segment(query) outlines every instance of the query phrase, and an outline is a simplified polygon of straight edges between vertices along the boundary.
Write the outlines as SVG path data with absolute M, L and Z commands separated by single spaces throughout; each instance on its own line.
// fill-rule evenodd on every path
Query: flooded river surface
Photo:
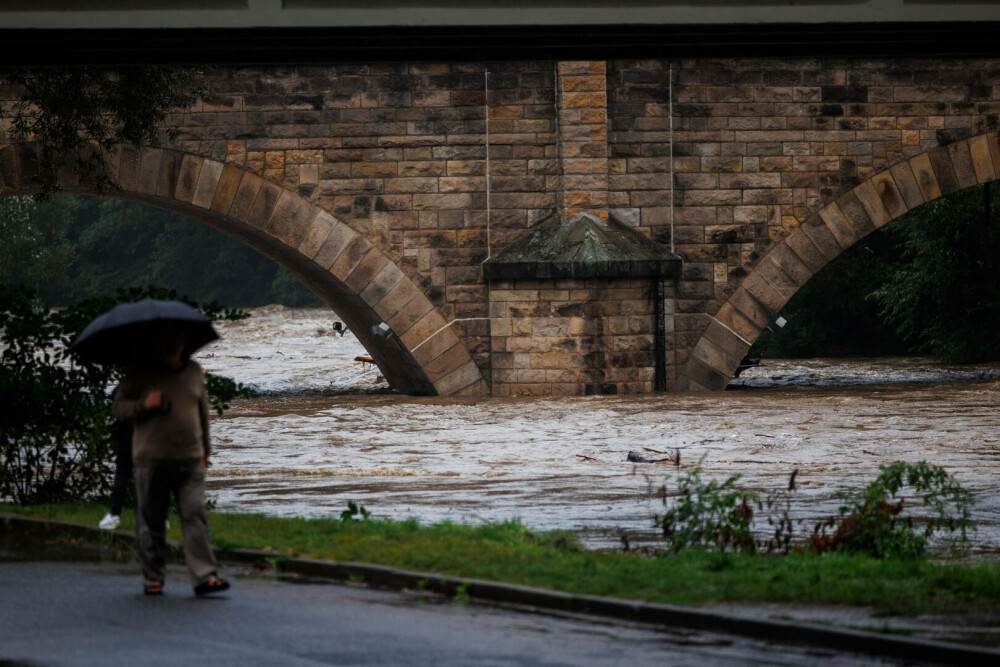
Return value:
M 632 544 L 656 544 L 653 517 L 664 508 L 657 489 L 676 490 L 678 476 L 701 460 L 705 478 L 741 474 L 740 486 L 763 496 L 785 488 L 792 469 L 799 469 L 790 515 L 810 525 L 838 512 L 840 492 L 859 490 L 878 473 L 879 464 L 926 461 L 946 467 L 975 495 L 978 532 L 972 534 L 976 553 L 1000 555 L 1000 366 L 944 367 L 925 359 L 769 361 L 736 380 L 737 390 L 714 394 L 485 399 L 414 397 L 390 393 L 373 366 L 353 360 L 365 352 L 353 337 L 332 335 L 330 311 L 271 308 L 253 310 L 253 318 L 220 326 L 223 339 L 197 355 L 204 367 L 260 388 L 261 398 L 237 402 L 224 417 L 213 419 L 215 449 L 208 490 L 220 510 L 260 512 L 280 516 L 337 516 L 352 500 L 381 517 L 484 522 L 518 518 L 531 528 L 574 530 L 590 548 L 619 547 L 623 533 Z M 653 460 L 680 451 L 681 464 L 628 462 L 629 450 Z

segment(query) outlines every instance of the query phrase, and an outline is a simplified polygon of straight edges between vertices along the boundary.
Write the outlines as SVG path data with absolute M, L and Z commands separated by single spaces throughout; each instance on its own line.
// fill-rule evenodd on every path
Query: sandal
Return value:
M 144 594 L 148 596 L 163 596 L 163 587 L 162 583 L 152 582 L 144 582 Z
M 230 584 L 226 579 L 214 576 L 211 577 L 194 588 L 194 592 L 198 597 L 225 591 L 230 588 Z

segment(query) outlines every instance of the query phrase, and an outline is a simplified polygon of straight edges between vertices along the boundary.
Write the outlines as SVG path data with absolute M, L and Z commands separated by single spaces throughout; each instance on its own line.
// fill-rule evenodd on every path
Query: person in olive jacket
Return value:
M 180 515 L 185 559 L 195 593 L 201 595 L 224 591 L 230 584 L 216 573 L 218 568 L 209 540 L 209 529 L 205 504 L 205 476 L 211 452 L 208 417 L 208 397 L 203 371 L 197 363 L 189 359 L 182 329 L 167 324 L 157 334 L 158 357 L 127 372 L 114 396 L 113 413 L 117 419 L 131 419 L 135 422 L 132 449 L 136 495 L 136 526 L 137 546 L 144 578 L 144 590 L 147 595 L 162 595 L 165 577 L 166 521 L 171 494 L 176 498 Z

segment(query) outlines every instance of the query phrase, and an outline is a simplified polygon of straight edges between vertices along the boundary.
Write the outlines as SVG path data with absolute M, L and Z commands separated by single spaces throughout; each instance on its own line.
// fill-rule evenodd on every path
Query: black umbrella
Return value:
M 206 344 L 219 338 L 210 321 L 196 309 L 180 302 L 146 299 L 141 301 L 119 305 L 98 317 L 88 325 L 71 346 L 83 360 L 102 364 L 129 365 L 151 361 L 156 352 L 157 332 L 167 325 L 176 326 L 183 332 L 186 345 L 185 355 L 189 355 Z

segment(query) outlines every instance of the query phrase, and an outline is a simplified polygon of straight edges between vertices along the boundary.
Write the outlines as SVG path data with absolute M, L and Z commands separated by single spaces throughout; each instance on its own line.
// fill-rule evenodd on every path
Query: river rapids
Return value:
M 924 461 L 945 467 L 974 494 L 977 532 L 971 534 L 974 554 L 1000 554 L 1000 414 L 1000 366 L 943 366 L 921 358 L 774 360 L 746 372 L 725 393 L 555 398 L 460 398 L 412 397 L 391 392 L 375 366 L 354 359 L 367 354 L 353 336 L 333 333 L 334 314 L 327 310 L 269 307 L 253 310 L 251 319 L 219 325 L 222 339 L 202 350 L 196 358 L 205 368 L 256 387 L 262 396 L 239 402 L 212 423 L 215 454 L 207 488 L 219 510 L 309 517 L 338 516 L 350 500 L 361 504 L 378 517 L 415 518 L 421 521 L 490 522 L 516 518 L 533 529 L 574 531 L 586 546 L 596 548 L 660 544 L 654 522 L 681 474 L 700 463 L 706 480 L 741 475 L 738 485 L 764 498 L 775 497 L 794 521 L 797 539 L 806 536 L 816 522 L 837 514 L 842 494 L 860 490 L 886 463 Z M 798 470 L 796 492 L 782 495 L 792 470 Z M 759 511 L 757 526 L 763 535 L 770 529 Z M 629 451 L 656 463 L 629 462 Z

